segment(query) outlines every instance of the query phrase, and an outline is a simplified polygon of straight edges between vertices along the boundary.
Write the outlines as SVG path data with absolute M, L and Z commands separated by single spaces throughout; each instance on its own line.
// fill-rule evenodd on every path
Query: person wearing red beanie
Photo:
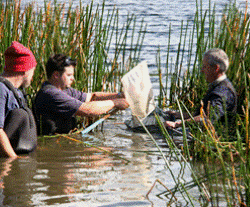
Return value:
M 37 63 L 35 58 L 32 52 L 27 48 L 18 42 L 14 41 L 12 43 L 10 47 L 8 47 L 4 54 L 5 56 L 5 66 L 4 70 L 7 72 L 23 72 L 28 71 L 36 67 Z
M 27 153 L 35 149 L 36 145 L 36 131 L 34 123 L 34 118 L 31 111 L 27 106 L 26 101 L 22 92 L 19 88 L 25 88 L 29 86 L 31 82 L 37 63 L 35 58 L 32 52 L 26 47 L 20 43 L 15 40 L 6 50 L 4 54 L 5 58 L 5 64 L 4 71 L 0 77 L 0 156 L 16 158 L 18 153 L 19 154 Z

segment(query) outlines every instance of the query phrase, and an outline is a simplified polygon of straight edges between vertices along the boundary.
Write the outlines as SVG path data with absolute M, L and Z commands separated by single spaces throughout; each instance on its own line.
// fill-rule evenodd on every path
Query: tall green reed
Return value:
M 250 206 L 250 159 L 249 151 L 250 147 L 249 132 L 249 89 L 250 79 L 249 40 L 249 16 L 247 12 L 247 1 L 245 11 L 242 12 L 237 8 L 235 3 L 227 5 L 220 20 L 216 16 L 215 7 L 210 4 L 208 10 L 204 11 L 202 7 L 202 1 L 196 1 L 197 11 L 193 21 L 194 23 L 190 30 L 188 22 L 186 25 L 182 24 L 182 28 L 180 36 L 178 49 L 176 55 L 174 66 L 170 68 L 169 50 L 166 61 L 166 87 L 170 83 L 170 89 L 162 88 L 163 76 L 162 69 L 158 66 L 161 93 L 159 99 L 162 100 L 158 103 L 163 107 L 166 106 L 171 107 L 190 114 L 195 110 L 207 89 L 207 85 L 204 78 L 200 72 L 204 52 L 208 49 L 216 47 L 225 50 L 229 57 L 230 61 L 230 66 L 227 72 L 227 75 L 234 85 L 238 95 L 238 113 L 233 131 L 230 130 L 230 125 L 221 125 L 215 126 L 204 121 L 203 126 L 194 123 L 188 125 L 193 137 L 194 142 L 191 149 L 187 144 L 185 132 L 183 135 L 183 151 L 187 159 L 192 161 L 193 169 L 198 179 L 193 182 L 194 186 L 198 186 L 197 180 L 207 185 L 209 201 L 212 206 L 218 206 L 222 204 L 229 206 Z M 183 56 L 186 56 L 187 63 L 185 69 L 183 66 Z M 158 62 L 162 61 L 158 52 L 157 57 Z M 183 133 L 187 126 L 183 125 Z M 174 145 L 169 147 L 174 149 Z M 207 205 L 207 200 L 203 205 Z
M 168 169 L 173 180 L 175 184 L 174 188 L 170 190 L 169 191 L 167 187 L 167 191 L 162 193 L 157 196 L 170 194 L 171 196 L 167 202 L 167 206 L 172 206 L 170 205 L 174 202 L 179 202 L 178 197 L 180 196 L 176 196 L 176 194 L 180 194 L 185 201 L 189 206 L 195 206 L 198 204 L 202 205 L 202 202 L 199 201 L 199 199 L 194 197 L 189 191 L 183 182 L 184 178 L 183 179 L 184 172 L 187 168 L 190 171 L 195 183 L 195 184 L 199 189 L 201 193 L 201 196 L 204 201 L 207 201 L 206 189 L 198 179 L 195 172 L 193 170 L 189 164 L 187 159 L 184 157 L 182 153 L 177 147 L 173 141 L 172 138 L 169 133 L 164 126 L 159 117 L 156 113 L 155 115 L 156 119 L 170 149 L 179 163 L 181 167 L 181 169 L 179 173 L 175 172 L 177 171 L 171 169 L 170 161 L 168 161 L 160 146 L 159 146 L 157 142 L 154 138 L 150 133 L 146 127 L 141 121 L 142 120 L 138 119 L 144 129 L 151 139 L 155 144 L 159 151 L 163 159 L 166 164 L 167 169 Z M 185 133 L 184 135 L 184 139 L 188 139 Z M 147 197 L 150 192 L 150 190 L 147 195 Z
M 119 91 L 121 86 L 120 79 L 125 72 L 135 65 L 138 61 L 146 27 L 141 20 L 139 33 L 135 32 L 135 25 L 138 24 L 135 16 L 128 14 L 126 19 L 122 24 L 119 15 L 119 11 L 115 8 L 109 12 L 105 7 L 105 1 L 100 5 L 94 6 L 93 2 L 89 5 L 83 6 L 81 1 L 75 9 L 70 3 L 68 8 L 63 4 L 58 4 L 55 0 L 54 2 L 44 1 L 44 8 L 38 8 L 35 3 L 28 4 L 21 8 L 21 0 L 10 0 L 12 1 L 0 2 L 0 32 L 1 36 L 0 41 L 0 66 L 3 70 L 4 62 L 4 58 L 3 54 L 6 49 L 14 40 L 22 43 L 33 51 L 38 63 L 31 86 L 28 90 L 28 94 L 33 97 L 41 86 L 41 82 L 46 80 L 45 64 L 50 55 L 57 53 L 64 53 L 76 59 L 78 63 L 75 72 L 75 88 L 88 92 L 97 91 Z

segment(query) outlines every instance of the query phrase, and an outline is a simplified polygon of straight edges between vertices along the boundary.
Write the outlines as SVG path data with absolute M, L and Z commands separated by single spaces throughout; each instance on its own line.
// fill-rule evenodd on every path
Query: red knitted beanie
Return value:
M 14 41 L 11 45 L 12 46 L 8 47 L 4 54 L 5 56 L 5 66 L 4 70 L 7 71 L 20 72 L 27 71 L 35 67 L 36 67 L 37 63 L 33 54 L 30 50 L 18 42 Z

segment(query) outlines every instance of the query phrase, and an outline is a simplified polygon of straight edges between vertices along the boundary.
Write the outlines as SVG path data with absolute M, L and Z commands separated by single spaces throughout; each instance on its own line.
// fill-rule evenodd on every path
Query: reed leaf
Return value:
M 248 54 L 250 50 L 249 45 L 249 27 L 250 23 L 247 11 L 247 0 L 245 11 L 241 12 L 236 6 L 235 2 L 227 5 L 220 19 L 216 18 L 215 7 L 209 3 L 209 9 L 205 12 L 202 7 L 202 1 L 196 1 L 197 9 L 193 22 L 193 27 L 189 30 L 182 25 L 180 37 L 174 65 L 174 71 L 170 71 L 171 61 L 168 49 L 166 64 L 166 83 L 170 80 L 170 84 L 166 84 L 166 88 L 162 88 L 162 80 L 159 87 L 162 91 L 160 97 L 166 91 L 164 99 L 168 100 L 168 107 L 178 109 L 182 112 L 182 108 L 191 115 L 195 108 L 199 103 L 207 89 L 207 85 L 203 76 L 200 72 L 204 52 L 210 48 L 218 47 L 226 51 L 230 60 L 230 66 L 227 72 L 227 75 L 234 85 L 238 94 L 238 114 L 236 118 L 235 131 L 231 132 L 229 124 L 215 126 L 220 130 L 215 131 L 214 125 L 203 122 L 203 125 L 191 124 L 188 125 L 189 129 L 195 138 L 193 147 L 191 149 L 186 142 L 184 149 L 186 158 L 191 160 L 191 154 L 194 161 L 201 161 L 204 168 L 196 173 L 209 179 L 204 183 L 208 188 L 210 199 L 211 206 L 220 206 L 221 201 L 228 206 L 250 206 L 250 180 L 249 176 L 250 172 L 249 142 L 249 108 L 250 60 Z M 187 68 L 183 69 L 184 55 L 187 55 Z M 160 81 L 162 76 L 160 65 L 158 63 Z M 163 106 L 163 101 L 160 99 L 160 106 Z M 188 27 L 189 22 L 185 23 Z M 156 57 L 160 57 L 159 53 Z M 185 124 L 183 130 L 185 132 Z M 187 35 L 190 30 L 189 36 Z

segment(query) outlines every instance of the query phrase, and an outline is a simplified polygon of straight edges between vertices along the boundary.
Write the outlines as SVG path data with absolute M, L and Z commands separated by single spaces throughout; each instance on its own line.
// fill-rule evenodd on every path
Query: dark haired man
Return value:
M 203 59 L 203 66 L 201 72 L 204 73 L 206 81 L 209 83 L 209 88 L 206 94 L 202 100 L 203 104 L 203 108 L 207 116 L 208 114 L 213 124 L 219 121 L 224 121 L 226 115 L 230 121 L 231 118 L 233 121 L 233 117 L 236 112 L 237 106 L 237 95 L 235 90 L 231 82 L 227 79 L 226 72 L 228 68 L 229 64 L 229 60 L 227 54 L 221 49 L 217 48 L 213 48 L 205 52 Z M 193 118 L 188 117 L 188 114 L 184 114 L 185 122 L 189 122 L 193 120 L 196 122 L 202 122 L 200 111 L 201 106 L 199 106 Z M 174 128 L 182 126 L 182 122 L 183 121 L 179 120 L 174 122 L 170 121 L 165 121 L 165 126 Z M 171 112 L 175 117 L 180 119 L 180 113 Z
M 37 63 L 34 56 L 30 50 L 18 42 L 14 41 L 6 50 L 4 54 L 5 58 L 5 64 L 4 71 L 0 78 L 0 155 L 13 158 L 17 158 L 17 154 L 25 154 L 30 152 L 34 150 L 36 146 L 37 142 L 36 127 L 33 115 L 31 111 L 27 106 L 26 101 L 22 92 L 19 88 L 25 88 L 29 86 L 31 82 L 34 72 Z
M 39 130 L 38 129 L 39 134 L 45 135 L 59 133 L 67 133 L 76 127 L 76 123 L 75 116 L 95 116 L 103 114 L 114 108 L 121 110 L 125 109 L 129 106 L 123 95 L 116 93 L 105 93 L 101 92 L 89 93 L 85 93 L 72 88 L 71 87 L 74 80 L 74 69 L 76 65 L 76 61 L 62 54 L 57 54 L 50 57 L 46 65 L 46 71 L 48 80 L 42 86 L 35 99 L 34 107 Z

